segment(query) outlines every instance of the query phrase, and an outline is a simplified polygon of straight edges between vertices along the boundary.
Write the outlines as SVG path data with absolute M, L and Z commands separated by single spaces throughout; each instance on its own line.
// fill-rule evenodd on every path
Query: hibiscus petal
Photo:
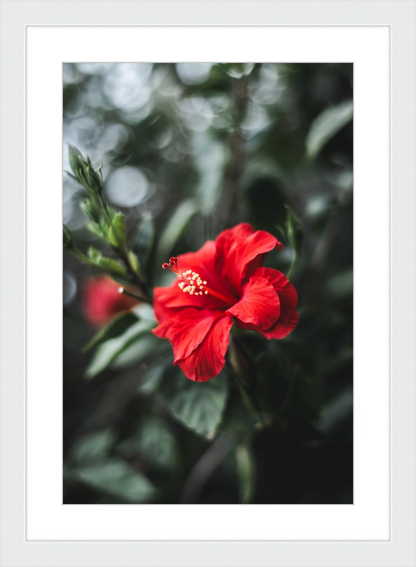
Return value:
M 224 305 L 217 298 L 206 295 L 200 296 L 182 292 L 178 285 L 179 281 L 175 280 L 171 285 L 164 287 L 158 287 L 154 288 L 154 305 L 155 315 L 158 322 L 162 322 L 167 318 L 174 317 L 181 309 L 192 307 L 198 309 L 210 308 L 214 309 Z
M 276 323 L 280 315 L 280 303 L 279 298 L 272 284 L 264 278 L 256 277 L 251 277 L 243 289 L 243 294 L 241 300 L 232 307 L 226 311 L 233 315 L 243 322 L 260 328 L 266 330 Z
M 236 290 L 240 291 L 246 275 L 252 275 L 253 271 L 261 264 L 264 254 L 272 250 L 276 247 L 282 248 L 281 243 L 272 235 L 264 231 L 255 231 L 248 223 L 242 223 L 231 229 L 227 230 L 220 234 L 216 241 L 216 269 L 223 273 L 223 277 L 227 277 Z
M 185 254 L 178 257 L 179 261 L 178 264 L 180 271 L 185 271 L 189 269 L 198 273 L 203 280 L 207 281 L 207 285 L 212 289 L 224 294 L 224 295 L 233 297 L 234 293 L 233 288 L 227 280 L 228 279 L 222 277 L 221 270 L 218 270 L 217 261 L 216 243 L 212 241 L 207 241 L 199 251 Z M 218 305 L 218 299 L 211 297 L 214 301 L 213 305 Z
M 273 286 L 279 297 L 281 314 L 276 324 L 266 331 L 258 329 L 261 333 L 269 339 L 279 339 L 283 338 L 296 328 L 299 320 L 299 315 L 296 310 L 297 300 L 297 293 L 294 287 L 289 281 L 284 274 L 276 270 L 268 268 L 259 268 L 254 272 L 255 276 L 267 279 Z
M 172 320 L 171 318 L 167 318 L 166 320 L 153 329 L 152 328 L 152 333 L 153 333 L 160 338 L 168 338 L 167 334 L 171 325 L 172 325 Z
M 258 331 L 261 333 L 268 339 L 282 339 L 285 337 L 297 327 L 299 320 L 299 313 L 295 311 L 289 311 L 284 313 L 276 324 L 270 329 L 266 331 L 260 330 Z
M 225 355 L 228 347 L 230 331 L 233 323 L 231 318 L 227 315 L 222 315 L 212 326 L 202 343 L 188 357 L 175 362 L 189 379 L 199 382 L 204 382 L 218 375 L 224 366 L 225 362 Z
M 179 310 L 185 307 L 193 307 L 199 309 L 207 308 L 211 307 L 214 308 L 222 304 L 219 300 L 211 296 L 198 296 L 187 293 L 183 293 L 178 287 L 179 280 L 175 278 L 170 286 L 158 287 L 154 288 L 154 307 L 156 319 L 161 324 L 166 318 L 175 317 Z M 214 267 L 215 245 L 213 241 L 207 241 L 199 251 L 184 254 L 178 257 L 178 267 L 181 271 L 185 271 L 189 269 L 200 273 L 202 279 L 206 279 L 209 272 L 215 273 Z
M 170 286 L 162 287 L 158 287 L 154 288 L 153 292 L 154 298 L 154 310 L 156 319 L 160 324 L 166 319 L 171 317 L 175 315 L 175 311 L 166 307 L 169 300 L 173 295 L 177 295 L 178 288 L 176 282 L 173 282 Z
M 178 256 L 178 267 L 182 272 L 190 269 L 200 274 L 202 279 L 207 279 L 214 271 L 214 266 L 216 247 L 215 243 L 212 241 L 207 241 L 198 251 L 186 253 L 182 255 Z
M 174 363 L 181 359 L 186 358 L 201 344 L 210 330 L 214 322 L 222 316 L 222 312 L 217 312 L 207 309 L 202 310 L 190 309 L 185 309 L 179 313 L 168 329 L 167 336 L 172 344 L 174 352 Z
M 270 268 L 261 268 L 263 267 L 257 269 L 253 275 L 257 277 L 265 278 L 272 284 L 279 296 L 281 304 L 294 309 L 296 307 L 298 298 L 296 290 L 283 273 L 277 270 Z

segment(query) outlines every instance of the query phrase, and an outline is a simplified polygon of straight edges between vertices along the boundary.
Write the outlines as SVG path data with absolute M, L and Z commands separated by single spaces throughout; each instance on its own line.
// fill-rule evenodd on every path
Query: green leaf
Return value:
M 128 347 L 140 339 L 140 338 L 149 334 L 153 324 L 146 321 L 139 321 L 128 328 L 122 335 L 106 341 L 98 347 L 93 358 L 86 371 L 86 376 L 89 378 L 93 378 L 115 361 L 120 355 L 126 351 Z
M 139 261 L 136 255 L 132 250 L 128 251 L 128 257 L 129 263 L 132 269 L 136 274 L 140 274 L 140 266 Z
M 159 363 L 155 362 L 146 369 L 142 375 L 140 384 L 138 388 L 139 393 L 144 396 L 148 396 L 154 394 L 158 390 L 161 383 L 163 379 L 164 374 L 166 371 L 166 363 Z
M 96 198 L 95 199 L 93 194 L 92 197 L 88 199 L 83 200 L 80 205 L 81 208 L 88 218 L 96 223 L 99 223 L 101 215 L 100 209 L 100 205 Z
M 104 257 L 102 257 L 99 262 L 99 266 L 104 270 L 112 274 L 116 274 L 117 275 L 122 276 L 126 275 L 126 269 L 122 264 L 117 261 L 110 258 Z
M 71 450 L 70 455 L 71 460 L 79 464 L 90 463 L 99 460 L 101 460 L 108 455 L 113 445 L 116 438 L 114 431 L 110 429 L 105 430 L 92 433 L 83 437 L 75 444 Z
M 116 338 L 123 334 L 129 327 L 138 322 L 138 318 L 133 312 L 127 312 L 113 318 L 106 326 L 102 327 L 84 347 L 82 352 L 86 352 L 91 349 L 100 345 L 106 341 Z
M 75 176 L 75 178 L 78 182 L 78 175 L 77 173 L 81 165 L 81 159 L 83 159 L 82 153 L 75 147 L 68 144 L 69 162 L 72 170 Z
M 98 265 L 99 265 L 100 260 L 102 257 L 102 253 L 98 250 L 95 248 L 91 246 L 88 250 L 88 256 L 92 262 Z
M 110 228 L 108 233 L 108 237 L 109 243 L 116 247 L 121 248 L 125 248 L 126 245 L 127 233 L 124 214 L 117 212 L 112 220 L 112 224 Z
M 72 237 L 70 232 L 64 223 L 63 226 L 63 247 L 66 248 L 70 248 L 72 245 Z
M 118 356 L 116 360 L 112 363 L 111 368 L 118 369 L 129 367 L 136 366 L 143 362 L 147 364 L 154 361 L 160 357 L 166 355 L 169 351 L 170 347 L 168 342 L 161 340 L 151 333 L 141 337 L 140 341 L 132 343 L 125 351 Z
M 153 500 L 157 493 L 156 489 L 146 477 L 121 460 L 113 459 L 77 468 L 69 473 L 69 478 L 86 485 L 96 490 L 127 502 L 147 502 Z
M 106 241 L 106 236 L 105 232 L 101 227 L 100 225 L 96 223 L 91 221 L 91 222 L 87 223 L 87 229 L 95 236 L 101 240 Z
M 163 263 L 168 257 L 176 243 L 184 232 L 190 221 L 197 211 L 196 203 L 192 200 L 187 200 L 182 202 L 170 218 L 164 230 L 159 242 L 157 256 L 159 263 Z
M 70 165 L 74 175 L 74 179 L 79 183 L 84 186 L 88 193 L 101 193 L 103 186 L 103 180 L 100 168 L 94 171 L 89 155 L 85 158 L 79 150 L 73 146 L 69 145 L 68 147 L 69 159 Z
M 194 382 L 186 378 L 180 371 L 170 373 L 163 382 L 161 395 L 167 407 L 173 416 L 200 435 L 208 437 L 213 437 L 221 421 L 226 403 L 228 388 L 228 383 L 224 370 L 218 377 L 206 382 Z
M 126 275 L 126 269 L 124 265 L 117 261 L 113 259 L 109 258 L 103 256 L 102 253 L 93 247 L 88 248 L 88 256 L 92 262 L 96 265 L 96 267 L 115 275 L 122 276 Z
M 68 171 L 66 170 L 64 170 L 66 174 L 70 176 L 69 177 L 76 181 L 77 183 L 78 181 L 78 179 L 72 174 Z
M 306 157 L 311 160 L 315 159 L 325 144 L 353 118 L 353 101 L 349 100 L 338 105 L 324 110 L 313 122 L 310 128 L 306 141 Z
M 348 269 L 328 279 L 327 286 L 328 291 L 331 297 L 337 299 L 344 299 L 353 295 L 353 269 L 348 267 Z
M 157 468 L 170 470 L 176 468 L 178 464 L 178 446 L 169 426 L 164 420 L 155 417 L 151 417 L 144 422 L 133 435 L 122 443 L 119 448 L 122 455 L 129 458 L 134 457 L 138 455 Z

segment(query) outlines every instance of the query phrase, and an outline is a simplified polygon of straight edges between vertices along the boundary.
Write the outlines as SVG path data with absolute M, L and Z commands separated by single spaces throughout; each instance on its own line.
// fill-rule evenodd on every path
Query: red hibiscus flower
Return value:
M 122 312 L 129 310 L 137 304 L 137 301 L 123 294 L 119 293 L 120 285 L 106 276 L 89 279 L 85 285 L 83 297 L 83 315 L 92 327 L 99 327 L 105 324 L 115 316 Z
M 269 339 L 281 339 L 296 328 L 299 318 L 296 311 L 297 295 L 295 288 L 281 272 L 273 269 L 260 267 L 265 254 L 276 247 L 282 248 L 281 243 L 272 235 L 264 231 L 256 231 L 248 224 L 240 224 L 221 233 L 214 242 L 209 240 L 199 251 L 172 258 L 162 267 L 174 271 L 177 278 L 170 286 L 154 288 L 154 309 L 159 325 L 152 331 L 159 337 L 169 339 L 173 347 L 175 362 L 189 379 L 200 382 L 209 380 L 219 374 L 225 363 L 225 356 L 229 342 L 229 334 L 234 321 L 238 327 L 257 331 Z

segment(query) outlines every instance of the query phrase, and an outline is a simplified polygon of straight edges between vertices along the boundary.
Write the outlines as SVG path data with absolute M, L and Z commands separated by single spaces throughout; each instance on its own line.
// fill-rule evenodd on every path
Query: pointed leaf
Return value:
M 121 444 L 119 448 L 122 455 L 129 458 L 140 456 L 155 467 L 162 469 L 174 469 L 178 463 L 178 447 L 168 423 L 161 419 L 156 417 L 152 417 L 143 422 L 135 433 Z
M 124 215 L 120 212 L 115 214 L 108 235 L 109 243 L 116 247 L 123 248 L 126 246 L 127 233 Z
M 138 321 L 138 322 L 129 327 L 123 334 L 107 341 L 100 345 L 95 354 L 86 371 L 86 378 L 93 378 L 112 363 L 133 344 L 140 339 L 140 338 L 149 334 L 153 324 L 146 321 Z
M 123 461 L 114 459 L 92 464 L 88 466 L 80 467 L 70 472 L 68 476 L 73 480 L 84 484 L 96 490 L 127 502 L 144 502 L 151 501 L 156 496 L 157 492 L 155 488 L 147 478 Z
M 69 230 L 66 226 L 67 225 L 63 224 L 63 247 L 66 248 L 70 248 L 72 245 L 72 238 L 71 234 Z
M 76 177 L 78 171 L 80 167 L 81 160 L 83 159 L 82 153 L 74 146 L 68 144 L 69 162 L 72 170 Z
M 88 255 L 92 262 L 99 268 L 112 274 L 115 274 L 119 276 L 124 276 L 126 273 L 126 268 L 119 262 L 113 259 L 109 258 L 103 256 L 101 252 L 93 247 L 88 248 Z
M 84 347 L 82 352 L 86 352 L 92 348 L 96 347 L 109 340 L 121 336 L 129 327 L 138 322 L 138 318 L 133 312 L 127 312 L 113 318 L 106 326 L 102 327 Z
M 70 457 L 73 462 L 80 464 L 90 463 L 107 457 L 116 439 L 116 435 L 112 429 L 108 429 L 92 433 L 80 438 L 70 451 Z
M 316 157 L 327 142 L 353 118 L 353 102 L 350 100 L 325 110 L 312 122 L 306 141 L 306 157 L 312 160 Z
M 207 382 L 194 382 L 188 379 L 180 372 L 175 371 L 168 375 L 162 386 L 161 396 L 165 402 L 168 409 L 177 419 L 200 435 L 211 437 L 215 434 L 217 428 L 221 421 L 227 399 L 228 385 L 224 371 L 214 379 Z
M 95 236 L 101 240 L 106 241 L 106 235 L 104 231 L 99 224 L 96 223 L 92 221 L 88 223 L 87 224 L 87 229 Z

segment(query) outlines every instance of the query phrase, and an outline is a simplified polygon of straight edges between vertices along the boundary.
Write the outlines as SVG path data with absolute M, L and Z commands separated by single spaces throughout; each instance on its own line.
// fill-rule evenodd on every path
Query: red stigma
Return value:
M 163 263 L 162 266 L 163 269 L 170 269 L 176 276 L 180 278 L 181 274 L 177 266 L 178 262 L 178 258 L 176 257 L 173 257 L 169 258 L 169 263 Z

